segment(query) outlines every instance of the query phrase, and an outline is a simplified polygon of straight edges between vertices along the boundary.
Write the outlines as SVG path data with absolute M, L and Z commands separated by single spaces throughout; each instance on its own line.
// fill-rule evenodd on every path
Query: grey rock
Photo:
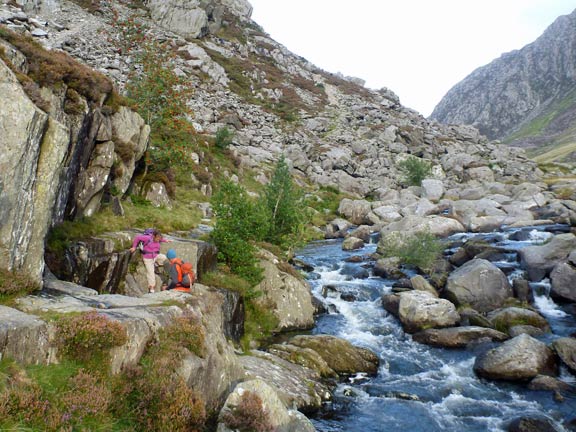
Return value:
M 520 249 L 518 253 L 522 267 L 527 270 L 528 276 L 531 281 L 540 281 L 559 263 L 568 257 L 572 250 L 576 249 L 576 236 L 570 233 L 555 235 L 549 242 L 543 245 L 534 246 L 530 246 Z
M 475 259 L 468 262 L 456 270 L 449 277 L 445 289 L 445 296 L 457 305 L 468 305 L 480 312 L 485 312 L 496 309 L 502 305 L 506 299 L 513 295 L 512 289 L 505 274 L 493 264 L 483 259 Z
M 523 334 L 505 342 L 498 347 L 487 351 L 477 357 L 474 366 L 475 373 L 481 377 L 491 379 L 502 380 L 519 381 L 531 379 L 541 374 L 550 375 L 555 375 L 557 371 L 557 366 L 555 357 L 552 351 L 543 343 L 525 334 Z
M 510 338 L 507 334 L 489 328 L 468 326 L 456 327 L 444 329 L 428 329 L 413 335 L 413 340 L 417 342 L 438 347 L 453 348 L 461 348 L 465 347 L 471 343 L 481 341 L 491 341 L 500 342 Z
M 553 349 L 554 349 L 564 364 L 566 364 L 570 370 L 574 373 L 576 373 L 576 339 L 572 337 L 563 337 L 555 340 L 552 344 Z
M 412 333 L 429 328 L 435 328 L 450 327 L 455 325 L 460 321 L 460 317 L 454 305 L 447 300 L 434 297 L 432 294 L 422 291 L 410 291 L 400 293 L 399 312 L 399 318 L 406 332 Z

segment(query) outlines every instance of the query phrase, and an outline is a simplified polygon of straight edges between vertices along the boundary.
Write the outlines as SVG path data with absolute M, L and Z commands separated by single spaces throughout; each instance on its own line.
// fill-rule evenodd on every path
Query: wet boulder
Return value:
M 550 275 L 551 287 L 550 295 L 555 298 L 566 301 L 576 302 L 576 268 L 568 262 L 563 262 L 555 266 Z
M 365 244 L 364 240 L 361 239 L 353 236 L 346 237 L 342 244 L 342 250 L 346 251 L 350 251 L 354 250 L 361 249 Z
M 559 430 L 550 419 L 543 417 L 523 417 L 515 419 L 511 422 L 508 428 L 508 432 L 558 432 Z
M 304 348 L 293 345 L 289 343 L 285 343 L 281 344 L 274 344 L 268 347 L 267 351 L 283 359 L 316 371 L 321 377 L 330 377 L 334 378 L 338 376 L 334 370 L 329 367 L 327 362 L 315 351 L 309 348 Z
M 512 297 L 513 293 L 512 289 L 505 274 L 493 264 L 488 261 L 481 259 L 474 259 L 456 270 L 449 276 L 445 288 L 445 297 L 450 300 L 458 306 L 468 305 L 480 312 L 487 312 L 493 310 L 502 306 L 507 298 Z
M 510 338 L 507 334 L 489 328 L 470 326 L 464 327 L 457 327 L 441 329 L 428 329 L 413 335 L 413 340 L 419 343 L 438 347 L 451 348 L 462 348 L 472 343 L 487 341 L 495 341 L 500 342 Z
M 552 346 L 562 361 L 572 372 L 576 374 L 576 338 L 572 337 L 566 337 L 555 340 L 552 344 Z
M 414 290 L 427 292 L 431 294 L 435 297 L 438 297 L 438 294 L 436 290 L 424 277 L 420 275 L 416 275 L 410 279 L 411 285 Z
M 490 312 L 487 317 L 492 323 L 495 328 L 503 332 L 508 332 L 513 327 L 522 325 L 526 325 L 534 327 L 546 332 L 550 332 L 550 327 L 548 321 L 536 311 L 530 309 L 515 307 L 508 307 Z
M 373 274 L 382 278 L 397 279 L 404 277 L 405 275 L 399 267 L 400 265 L 400 259 L 396 257 L 389 257 L 383 258 L 377 260 L 374 266 L 373 270 Z
M 454 305 L 448 300 L 436 298 L 430 293 L 423 291 L 407 291 L 399 294 L 400 298 L 398 315 L 404 329 L 409 333 L 414 333 L 418 331 L 430 328 L 437 328 L 450 327 L 455 325 L 459 322 L 460 317 Z
M 514 297 L 523 302 L 531 304 L 534 302 L 534 295 L 528 281 L 523 279 L 514 279 L 512 285 Z
M 350 375 L 361 372 L 364 372 L 370 375 L 376 375 L 378 370 L 379 360 L 377 355 L 368 349 L 357 347 L 343 339 L 327 335 L 301 335 L 290 339 L 289 343 L 302 348 L 308 348 L 318 353 L 326 362 L 330 368 L 339 374 Z
M 576 235 L 569 233 L 554 236 L 547 244 L 535 246 L 530 246 L 520 249 L 518 253 L 522 267 L 526 269 L 530 281 L 540 281 L 550 273 L 555 266 L 567 258 L 572 251 L 576 248 Z
M 326 225 L 325 230 L 325 238 L 328 239 L 343 238 L 346 236 L 348 229 L 352 226 L 349 222 L 341 218 L 337 218 L 331 222 Z
M 525 334 L 523 334 L 505 342 L 498 347 L 487 351 L 477 357 L 474 366 L 474 372 L 479 376 L 485 378 L 498 380 L 521 381 L 531 379 L 541 374 L 546 375 L 556 375 L 557 371 L 557 363 L 554 353 L 543 343 Z
M 397 294 L 384 294 L 382 297 L 382 304 L 384 309 L 388 312 L 397 317 L 398 317 L 399 311 L 400 296 Z

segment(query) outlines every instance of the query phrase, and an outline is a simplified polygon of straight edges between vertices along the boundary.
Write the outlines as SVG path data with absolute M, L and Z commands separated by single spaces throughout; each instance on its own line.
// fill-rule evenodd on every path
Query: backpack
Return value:
M 178 277 L 178 287 L 190 288 L 194 284 L 195 280 L 195 275 L 192 264 L 188 262 L 183 262 L 180 258 L 175 258 L 172 264 L 176 266 Z
M 144 247 L 153 240 L 153 235 L 156 230 L 153 228 L 149 228 L 144 230 L 144 235 L 148 236 L 148 240 L 144 242 L 145 241 L 140 241 L 137 246 L 137 248 L 141 251 L 139 252 L 144 252 Z

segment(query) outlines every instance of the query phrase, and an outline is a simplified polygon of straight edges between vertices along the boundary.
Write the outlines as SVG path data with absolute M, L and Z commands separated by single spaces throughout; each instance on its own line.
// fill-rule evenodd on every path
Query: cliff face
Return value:
M 492 139 L 506 139 L 516 145 L 541 145 L 549 138 L 557 137 L 568 129 L 572 119 L 576 118 L 576 99 L 574 93 L 576 89 L 576 10 L 572 14 L 560 17 L 534 42 L 517 51 L 504 54 L 489 64 L 477 69 L 448 92 L 433 111 L 430 118 L 445 123 L 467 124 L 477 127 L 481 133 Z

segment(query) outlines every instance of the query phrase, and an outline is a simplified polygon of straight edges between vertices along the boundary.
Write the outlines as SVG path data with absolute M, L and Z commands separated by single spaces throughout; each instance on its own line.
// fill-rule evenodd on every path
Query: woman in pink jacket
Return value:
M 130 252 L 134 253 L 138 247 L 138 243 L 142 242 L 143 246 L 142 255 L 143 261 L 145 266 L 149 292 L 155 292 L 156 281 L 155 274 L 155 265 L 163 265 L 166 260 L 166 256 L 160 253 L 160 244 L 170 242 L 172 241 L 163 238 L 159 231 L 153 230 L 151 233 L 147 234 L 146 233 L 138 235 L 134 238 Z

